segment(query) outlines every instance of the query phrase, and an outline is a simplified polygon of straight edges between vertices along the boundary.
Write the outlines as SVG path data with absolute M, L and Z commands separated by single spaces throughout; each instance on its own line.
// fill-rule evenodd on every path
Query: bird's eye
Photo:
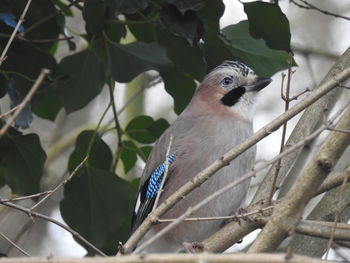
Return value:
M 226 86 L 232 84 L 233 83 L 233 79 L 229 77 L 225 77 L 222 82 L 224 86 L 225 85 Z

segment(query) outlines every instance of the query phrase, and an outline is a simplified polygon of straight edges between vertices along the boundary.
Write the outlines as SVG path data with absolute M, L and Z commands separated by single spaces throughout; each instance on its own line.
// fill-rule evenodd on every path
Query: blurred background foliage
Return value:
M 43 68 L 48 68 L 50 72 L 30 102 L 15 123 L 0 140 L 0 185 L 8 187 L 13 195 L 30 195 L 48 189 L 62 181 L 62 175 L 67 176 L 88 156 L 83 166 L 64 187 L 60 207 L 61 215 L 66 223 L 97 247 L 108 254 L 115 254 L 118 242 L 124 242 L 128 236 L 133 204 L 138 182 L 135 176 L 141 173 L 134 170 L 138 161 L 146 161 L 155 141 L 170 124 L 163 118 L 155 119 L 142 113 L 142 90 L 163 81 L 165 91 L 173 97 L 175 114 L 180 114 L 190 100 L 198 82 L 214 67 L 226 60 L 239 60 L 251 67 L 258 75 L 268 77 L 279 71 L 287 68 L 291 37 L 288 20 L 277 3 L 256 2 L 242 3 L 248 19 L 221 29 L 218 24 L 225 8 L 223 1 L 197 0 L 190 1 L 178 0 L 33 0 L 21 28 L 15 38 L 0 69 L 0 98 L 9 96 L 10 105 L 0 104 L 2 114 L 19 104 L 27 93 Z M 54 122 L 59 126 L 62 115 L 69 116 L 85 108 L 97 96 L 108 96 L 108 104 L 99 106 L 104 109 L 95 125 L 86 125 L 78 130 L 66 130 L 58 146 L 43 141 L 42 135 L 29 127 L 34 116 Z M 23 0 L 0 0 L 0 50 L 4 48 L 20 16 L 27 1 Z M 123 119 L 119 118 L 121 109 L 117 110 L 113 96 L 121 85 L 126 86 L 125 103 L 129 107 L 128 100 L 134 102 L 133 111 L 129 109 Z M 75 145 L 67 161 L 58 164 L 61 176 L 50 179 L 50 166 L 58 155 L 65 154 L 68 145 Z M 77 32 L 66 26 L 66 19 L 81 15 L 85 24 L 85 30 Z M 114 115 L 109 122 L 103 121 L 108 111 Z M 70 49 L 62 53 L 62 42 Z M 6 120 L 0 119 L 0 128 Z M 56 134 L 50 134 L 52 143 Z M 92 254 L 90 248 L 81 243 Z

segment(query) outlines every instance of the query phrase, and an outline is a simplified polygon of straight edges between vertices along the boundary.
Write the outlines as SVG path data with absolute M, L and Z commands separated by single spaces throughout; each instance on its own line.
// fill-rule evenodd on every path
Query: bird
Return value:
M 266 77 L 258 77 L 253 70 L 240 61 L 225 61 L 207 74 L 196 90 L 189 104 L 173 123 L 168 127 L 155 143 L 147 161 L 140 180 L 139 189 L 136 196 L 135 209 L 133 216 L 131 234 L 137 229 L 153 208 L 159 190 L 160 193 L 159 203 L 163 202 L 178 189 L 230 149 L 249 138 L 253 133 L 254 101 L 258 92 L 270 84 L 271 79 Z M 199 203 L 203 199 L 251 170 L 255 162 L 256 148 L 251 147 L 219 171 L 173 206 L 170 210 L 163 215 L 162 219 L 174 219 L 186 212 L 187 208 Z M 184 250 L 184 244 L 195 244 L 203 240 L 220 229 L 223 223 L 222 219 L 210 221 L 184 221 L 148 246 L 143 252 L 150 253 L 161 253 L 178 252 Z M 204 207 L 190 216 L 196 217 L 212 217 L 233 215 L 240 209 L 246 197 L 250 182 L 248 179 L 210 202 Z M 155 224 L 137 244 L 140 245 L 163 228 L 167 224 Z M 160 190 L 165 170 L 168 170 L 161 190 Z

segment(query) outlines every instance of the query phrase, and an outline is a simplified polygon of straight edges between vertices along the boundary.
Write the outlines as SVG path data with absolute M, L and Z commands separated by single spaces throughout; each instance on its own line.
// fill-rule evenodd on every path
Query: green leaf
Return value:
M 161 75 L 163 79 L 165 86 L 166 91 L 173 97 L 174 101 L 174 111 L 179 115 L 183 111 L 190 101 L 194 93 L 196 88 L 196 84 L 193 79 L 181 72 L 176 70 L 172 70 L 170 71 L 162 72 Z
M 226 27 L 222 30 L 224 35 L 224 39 L 226 43 L 229 47 L 231 51 L 235 58 L 243 62 L 252 68 L 258 75 L 267 77 L 271 76 L 275 73 L 288 67 L 288 53 L 284 51 L 280 51 L 271 49 L 266 46 L 264 40 L 259 40 L 252 38 L 249 32 L 249 26 L 248 21 L 241 21 L 240 23 Z
M 258 1 L 253 2 L 244 3 L 244 10 L 248 17 L 249 23 L 249 28 L 251 33 L 253 37 L 258 38 L 263 38 L 267 44 L 270 48 L 284 50 L 288 52 L 291 50 L 290 44 L 291 38 L 289 22 L 285 14 L 281 10 L 278 4 L 274 4 Z
M 148 116 L 139 116 L 130 121 L 125 130 L 126 133 L 132 138 L 139 142 L 144 143 L 153 143 L 169 126 L 168 122 L 164 119 L 160 119 L 156 121 L 154 121 L 152 117 Z
M 218 1 L 206 1 L 204 7 L 200 9 L 197 13 L 198 16 L 205 25 L 213 30 L 217 33 L 219 33 L 220 29 L 220 25 L 219 23 L 225 9 L 225 6 L 221 0 L 216 0 Z M 206 29 L 203 31 L 206 32 Z M 185 1 L 188 2 L 190 1 Z
M 86 0 L 84 4 L 83 15 L 83 17 L 86 23 L 86 30 L 87 32 L 91 37 L 95 35 L 98 36 L 101 34 L 105 27 L 105 25 L 104 20 L 106 11 L 106 7 L 105 3 L 99 0 Z
M 147 162 L 149 156 L 153 148 L 152 146 L 144 146 L 139 148 L 138 154 L 144 162 Z
M 188 11 L 197 11 L 201 9 L 208 1 L 204 0 L 190 0 L 192 1 L 184 0 L 165 0 L 166 3 L 176 6 L 179 11 L 183 14 L 184 14 Z
M 137 146 L 131 141 L 123 141 L 123 148 L 121 152 L 120 157 L 122 161 L 124 166 L 124 171 L 126 175 L 132 168 L 133 168 L 137 161 L 137 157 L 135 149 L 135 146 L 137 150 Z
M 40 144 L 39 137 L 35 134 L 31 134 L 23 135 L 11 128 L 1 140 L 0 148 L 0 152 L 2 156 L 0 159 L 0 166 L 2 166 L 2 171 L 5 181 L 10 187 L 13 193 L 21 195 L 28 195 L 40 192 L 40 180 L 43 173 L 43 167 L 46 159 L 46 155 Z
M 118 242 L 125 242 L 127 238 L 130 227 L 134 196 L 136 192 L 134 187 L 129 183 L 123 180 L 112 173 L 102 169 L 89 165 L 81 169 L 78 173 L 65 187 L 64 192 L 64 198 L 60 204 L 60 210 L 63 218 L 67 224 L 97 247 L 110 255 L 115 255 Z M 76 240 L 89 251 L 90 255 L 96 253 L 82 243 Z
M 147 7 L 149 3 L 149 1 L 147 0 L 106 0 L 106 3 L 116 11 L 116 12 L 121 13 L 132 14 L 138 12 L 136 11 L 141 11 Z
M 141 73 L 145 71 L 153 69 L 159 71 L 167 70 L 173 66 L 171 62 L 166 55 L 164 48 L 160 46 L 155 43 L 149 43 L 136 42 L 129 44 L 125 45 L 117 44 L 109 44 L 110 59 L 109 63 L 110 67 L 109 69 L 112 76 L 116 81 L 123 82 L 128 82 Z
M 198 41 L 201 37 L 203 32 L 203 26 L 201 22 L 196 15 L 195 11 L 188 11 L 182 14 L 175 6 L 171 5 L 167 5 L 162 8 L 160 15 L 160 21 L 164 28 L 171 32 L 175 35 L 186 39 L 191 46 Z
M 109 171 L 112 161 L 112 154 L 107 144 L 93 131 L 84 131 L 78 137 L 75 148 L 69 159 L 69 170 L 72 171 L 76 166 L 87 155 L 91 141 L 94 138 L 88 161 L 69 182 L 65 185 L 64 192 L 64 197 L 60 204 L 60 208 L 62 216 L 66 223 L 84 237 L 97 247 L 110 255 L 115 254 L 118 242 L 124 242 L 127 238 L 130 227 L 133 204 L 136 189 L 128 182 L 123 180 Z M 89 254 L 94 254 L 94 252 L 84 244 L 80 243 L 88 250 Z
M 49 120 L 54 121 L 59 111 L 62 107 L 62 105 L 58 98 L 56 93 L 54 89 L 50 88 L 48 88 L 43 92 L 42 96 L 41 96 L 36 100 L 35 107 L 32 111 L 38 116 Z
M 190 75 L 194 78 L 198 80 L 202 80 L 206 73 L 206 64 L 204 60 L 203 55 L 197 43 L 192 46 L 184 39 L 176 36 L 170 33 L 166 30 L 158 28 L 156 31 L 159 44 L 166 48 L 167 54 L 170 59 L 171 59 L 178 69 Z
M 110 149 L 106 143 L 95 133 L 96 132 L 91 130 L 87 130 L 81 132 L 77 138 L 75 148 L 71 155 L 69 159 L 68 168 L 71 173 L 83 160 L 88 154 L 89 150 L 94 154 L 89 154 L 88 163 L 93 166 L 96 167 L 107 170 L 110 169 L 110 165 L 113 159 L 112 153 Z
M 103 67 L 95 53 L 89 50 L 86 50 L 64 58 L 62 60 L 58 65 L 55 75 L 61 77 L 62 79 L 58 84 L 56 91 L 62 104 L 68 113 L 75 111 L 82 108 L 88 104 L 94 97 L 100 93 L 105 82 L 105 75 Z

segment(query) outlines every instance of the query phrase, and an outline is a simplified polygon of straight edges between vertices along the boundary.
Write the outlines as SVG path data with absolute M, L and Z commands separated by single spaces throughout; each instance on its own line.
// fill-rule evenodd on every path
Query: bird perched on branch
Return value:
M 258 92 L 271 82 L 271 78 L 260 78 L 248 67 L 242 63 L 233 61 L 225 61 L 206 76 L 196 91 L 190 103 L 178 118 L 161 136 L 156 142 L 147 162 L 141 178 L 133 220 L 132 232 L 138 227 L 152 210 L 165 173 L 166 177 L 160 196 L 159 203 L 163 202 L 178 189 L 233 147 L 247 139 L 253 132 L 253 110 L 254 98 Z M 252 167 L 255 160 L 256 148 L 252 147 L 232 161 L 229 165 L 223 168 L 201 185 L 186 196 L 165 214 L 162 218 L 175 218 L 183 214 L 189 207 L 193 206 L 211 194 L 248 172 Z M 176 252 L 183 249 L 183 243 L 199 242 L 218 230 L 223 222 L 219 220 L 199 221 L 183 222 L 146 248 L 146 252 Z M 212 217 L 233 215 L 242 204 L 249 188 L 250 180 L 245 181 L 210 202 L 200 210 L 190 216 L 196 217 Z M 165 226 L 165 224 L 157 224 L 150 229 L 140 243 L 142 243 Z

